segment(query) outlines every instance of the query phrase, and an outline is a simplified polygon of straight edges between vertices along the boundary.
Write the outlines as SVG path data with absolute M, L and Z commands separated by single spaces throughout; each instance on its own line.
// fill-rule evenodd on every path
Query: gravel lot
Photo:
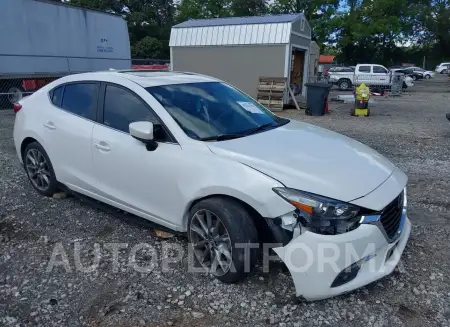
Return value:
M 259 269 L 245 281 L 235 285 L 225 285 L 204 274 L 187 273 L 187 260 L 174 265 L 169 273 L 156 268 L 149 273 L 140 273 L 128 266 L 129 249 L 121 251 L 118 257 L 119 268 L 114 271 L 111 252 L 105 247 L 105 243 L 128 243 L 128 249 L 141 241 L 154 246 L 160 254 L 164 244 L 180 244 L 186 251 L 187 239 L 177 236 L 166 241 L 153 237 L 148 229 L 98 210 L 75 198 L 51 199 L 40 197 L 31 187 L 17 161 L 12 139 L 14 115 L 9 110 L 0 112 L 0 326 L 112 326 L 117 327 L 140 326 L 431 326 L 450 326 L 450 226 L 450 124 L 445 118 L 445 113 L 450 111 L 450 82 L 438 75 L 434 80 L 417 82 L 416 86 L 399 98 L 376 97 L 371 117 L 362 118 L 350 117 L 348 104 L 330 103 L 331 114 L 323 117 L 308 117 L 294 110 L 286 111 L 283 115 L 312 123 L 343 133 L 371 146 L 389 158 L 409 175 L 409 215 L 414 227 L 400 267 L 390 276 L 353 293 L 327 300 L 311 303 L 295 300 L 291 277 L 279 265 L 274 265 L 269 274 Z M 82 245 L 81 260 L 87 266 L 93 262 L 95 242 L 100 244 L 101 259 L 99 267 L 91 272 L 74 271 L 74 244 Z M 53 251 L 58 244 L 66 251 L 72 271 L 67 271 L 61 266 L 46 272 Z M 152 258 L 141 253 L 137 260 L 143 265 Z

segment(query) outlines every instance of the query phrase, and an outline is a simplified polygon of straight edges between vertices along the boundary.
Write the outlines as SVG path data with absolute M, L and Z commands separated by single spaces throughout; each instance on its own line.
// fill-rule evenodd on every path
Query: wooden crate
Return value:
M 286 78 L 272 77 L 260 77 L 257 92 L 257 101 L 261 104 L 273 111 L 279 111 L 283 110 L 283 101 L 284 93 L 286 89 Z

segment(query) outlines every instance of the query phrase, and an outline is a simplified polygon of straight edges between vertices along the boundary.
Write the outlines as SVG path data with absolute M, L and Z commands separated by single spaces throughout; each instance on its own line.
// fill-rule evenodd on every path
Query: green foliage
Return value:
M 339 61 L 354 65 L 359 62 L 376 62 L 388 65 L 409 62 L 420 64 L 425 56 L 430 67 L 443 60 L 450 60 L 450 0 L 270 0 L 97 0 L 71 0 L 66 2 L 84 7 L 102 10 L 122 15 L 128 23 L 133 56 L 149 58 L 169 58 L 168 42 L 171 28 L 174 24 L 190 19 L 270 14 L 296 13 L 303 12 L 312 27 L 313 38 L 319 45 L 324 53 L 337 55 Z
M 163 46 L 161 42 L 157 39 L 149 36 L 145 36 L 145 37 L 135 43 L 131 48 L 131 53 L 133 57 L 140 58 L 161 58 L 163 53 Z

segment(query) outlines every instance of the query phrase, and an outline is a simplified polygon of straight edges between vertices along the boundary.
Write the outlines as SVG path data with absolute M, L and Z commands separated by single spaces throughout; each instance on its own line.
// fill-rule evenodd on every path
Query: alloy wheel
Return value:
M 340 89 L 343 90 L 347 90 L 348 88 L 348 83 L 346 82 L 341 82 L 340 85 Z
M 44 156 L 38 149 L 32 148 L 27 153 L 25 158 L 25 162 L 26 170 L 30 180 L 35 187 L 41 191 L 45 192 L 49 188 L 51 176 L 49 166 L 47 161 Z
M 195 256 L 202 266 L 208 269 L 210 273 L 216 276 L 222 276 L 229 272 L 232 266 L 232 249 L 230 237 L 226 228 L 218 216 L 212 212 L 204 209 L 203 209 L 196 212 L 192 218 L 190 226 L 190 238 L 194 251 Z

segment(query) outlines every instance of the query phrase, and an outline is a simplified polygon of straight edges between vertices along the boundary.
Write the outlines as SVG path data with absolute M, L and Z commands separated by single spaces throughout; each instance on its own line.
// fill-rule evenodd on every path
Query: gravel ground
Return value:
M 409 215 L 414 227 L 400 266 L 392 275 L 353 293 L 327 300 L 311 303 L 295 300 L 293 282 L 280 265 L 274 265 L 268 274 L 259 269 L 248 279 L 235 285 L 225 285 L 204 274 L 187 273 L 187 260 L 172 265 L 170 271 L 165 272 L 156 267 L 150 273 L 139 272 L 129 267 L 129 249 L 135 244 L 144 242 L 154 247 L 159 255 L 166 245 L 180 245 L 186 252 L 187 240 L 178 236 L 165 241 L 151 235 L 150 230 L 96 209 L 75 198 L 51 199 L 40 197 L 30 186 L 16 158 L 12 140 L 13 114 L 7 110 L 0 113 L 0 326 L 113 326 L 117 327 L 140 326 L 434 326 L 450 326 L 450 228 L 448 224 L 450 217 L 450 124 L 445 118 L 445 113 L 450 111 L 450 83 L 439 76 L 434 80 L 417 82 L 415 87 L 399 98 L 376 98 L 371 117 L 362 118 L 350 117 L 348 104 L 330 103 L 330 116 L 308 117 L 294 110 L 286 111 L 283 115 L 316 124 L 353 137 L 371 146 L 389 158 L 409 175 Z M 74 270 L 74 246 L 81 245 L 81 260 L 87 267 L 95 261 L 95 242 L 100 245 L 101 260 L 96 270 L 83 272 Z M 58 248 L 67 254 L 67 265 L 48 270 L 53 251 Z M 106 243 L 127 243 L 129 248 L 119 252 L 117 266 Z M 142 254 L 135 259 L 142 265 L 151 263 L 151 254 Z

